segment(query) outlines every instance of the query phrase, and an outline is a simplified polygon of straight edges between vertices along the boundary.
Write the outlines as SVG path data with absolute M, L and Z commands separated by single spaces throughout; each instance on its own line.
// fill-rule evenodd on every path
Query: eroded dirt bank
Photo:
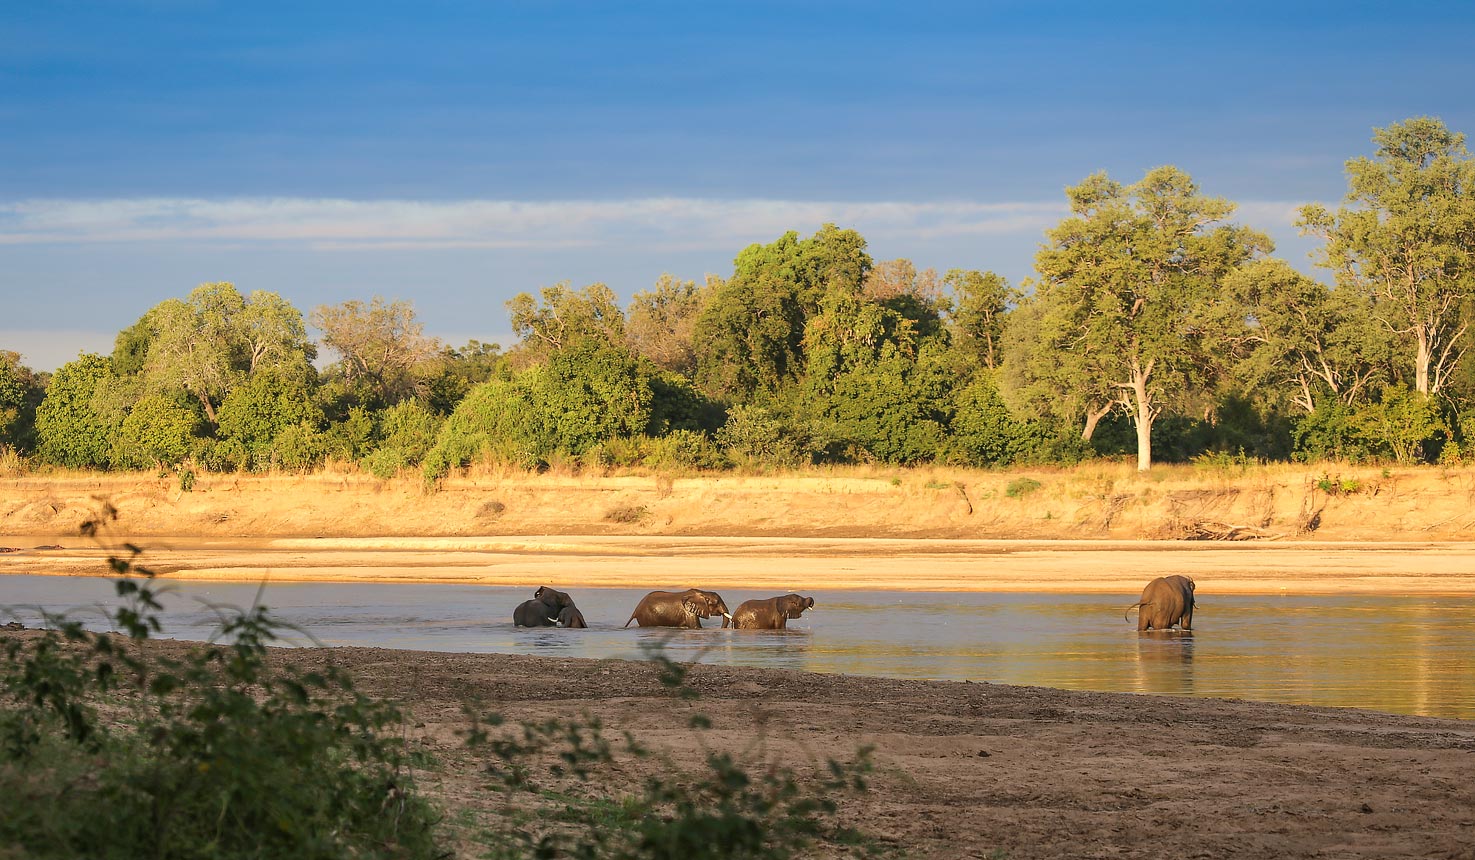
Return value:
M 463 702 L 518 719 L 598 717 L 611 737 L 626 729 L 684 765 L 695 766 L 707 748 L 730 750 L 758 762 L 761 749 L 800 769 L 872 744 L 877 767 L 871 792 L 842 806 L 846 820 L 917 858 L 986 858 L 1001 849 L 1008 858 L 1475 858 L 1475 723 L 1237 701 L 1087 693 L 985 684 L 904 681 L 698 665 L 688 679 L 702 697 L 688 703 L 660 684 L 653 663 L 344 649 L 290 651 L 298 665 L 331 660 L 350 669 L 364 689 L 407 703 L 411 737 L 434 753 L 442 768 L 420 775 L 421 785 L 454 809 L 492 810 L 501 802 L 485 790 L 478 762 L 463 752 L 456 731 L 464 726 Z M 600 785 L 616 792 L 641 778 L 640 767 L 625 767 L 601 773 Z M 708 715 L 714 727 L 700 734 L 687 727 L 694 712 Z M 470 828 L 460 832 L 463 852 L 475 854 Z
M 293 476 L 201 475 L 187 493 L 174 475 L 25 475 L 0 478 L 0 535 L 72 534 L 105 503 L 115 506 L 128 535 L 209 537 L 408 537 L 574 535 L 1004 539 L 1204 539 L 1409 541 L 1475 540 L 1475 469 L 1398 469 L 1281 465 L 1222 468 L 1160 466 L 1143 475 L 1122 463 L 1053 470 L 990 472 L 936 469 L 815 471 L 766 477 L 631 475 L 606 476 L 479 472 L 449 480 L 438 492 L 426 493 L 413 475 L 387 483 L 357 472 Z

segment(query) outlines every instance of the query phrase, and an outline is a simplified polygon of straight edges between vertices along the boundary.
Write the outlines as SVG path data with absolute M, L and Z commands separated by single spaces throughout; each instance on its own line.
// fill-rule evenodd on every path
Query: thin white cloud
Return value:
M 650 248 L 731 248 L 734 242 L 766 240 L 789 229 L 812 229 L 828 221 L 857 229 L 867 236 L 925 240 L 996 234 L 1037 234 L 1065 214 L 1064 202 L 839 202 L 750 199 L 648 198 L 611 201 L 424 201 L 285 198 L 144 198 L 91 200 L 35 199 L 0 203 L 0 245 L 161 242 L 292 243 L 323 250 L 481 248 L 557 249 L 637 243 Z

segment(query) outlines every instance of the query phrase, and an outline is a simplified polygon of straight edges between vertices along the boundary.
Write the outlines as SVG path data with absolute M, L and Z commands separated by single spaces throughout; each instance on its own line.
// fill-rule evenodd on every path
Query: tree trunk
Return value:
M 1151 447 L 1151 432 L 1153 417 L 1148 409 L 1139 401 L 1134 423 L 1136 427 L 1138 461 L 1137 468 L 1139 472 L 1145 472 L 1149 470 L 1152 462 Z
M 1416 363 L 1415 372 L 1416 390 L 1427 397 L 1430 393 L 1430 366 L 1432 359 L 1432 351 L 1429 341 L 1428 329 L 1420 325 L 1415 331 L 1417 343 Z
M 1090 442 L 1097 426 L 1104 417 L 1109 414 L 1115 404 L 1109 402 L 1098 411 L 1092 411 L 1088 405 L 1087 409 L 1086 420 L 1081 436 L 1082 441 Z
M 218 427 L 218 421 L 216 417 L 215 409 L 207 396 L 202 394 L 197 396 L 202 405 L 208 420 L 212 427 Z
M 1151 431 L 1156 415 L 1149 398 L 1147 384 L 1153 365 L 1150 361 L 1146 370 L 1134 367 L 1131 388 L 1135 402 L 1134 422 L 1137 438 L 1138 472 L 1147 472 L 1152 465 L 1151 444 Z

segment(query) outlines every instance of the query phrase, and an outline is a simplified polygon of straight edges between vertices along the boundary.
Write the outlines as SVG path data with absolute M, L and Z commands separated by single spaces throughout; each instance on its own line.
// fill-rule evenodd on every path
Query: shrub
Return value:
M 404 451 L 396 447 L 382 447 L 373 451 L 361 461 L 362 466 L 371 474 L 381 480 L 389 480 L 395 477 L 403 469 L 411 464 Z
M 196 405 L 181 397 L 155 394 L 143 397 L 135 404 L 123 422 L 115 443 L 111 459 L 114 465 L 124 468 L 140 468 L 156 465 L 175 465 L 182 461 L 192 449 L 197 430 L 203 422 Z
M 441 419 L 418 401 L 408 400 L 383 410 L 376 414 L 378 446 L 397 448 L 408 463 L 419 463 L 435 443 Z
M 730 463 L 710 437 L 703 432 L 687 430 L 676 430 L 666 435 L 645 440 L 644 466 L 659 469 L 690 469 L 717 470 L 729 467 Z
M 623 506 L 612 509 L 605 514 L 605 519 L 616 523 L 636 523 L 646 518 L 650 512 L 645 506 Z
M 726 422 L 716 434 L 716 445 L 735 461 L 770 466 L 790 468 L 813 462 L 814 445 L 811 438 L 775 416 L 768 408 L 757 406 L 737 406 L 730 411 Z
M 1039 489 L 1042 485 L 1038 480 L 1026 477 L 1022 477 L 1010 481 L 1006 488 L 1006 495 L 1010 498 L 1022 498 L 1033 493 Z
M 324 446 L 322 436 L 311 421 L 304 422 L 283 428 L 273 440 L 268 463 L 257 466 L 262 469 L 265 465 L 293 472 L 307 472 L 319 466 L 324 462 Z
M 427 858 L 440 856 L 432 837 L 433 814 L 405 773 L 403 748 L 394 731 L 401 718 L 392 706 L 359 694 L 346 674 L 330 669 L 318 673 L 268 664 L 267 647 L 282 628 L 263 606 L 226 617 L 217 636 L 229 645 L 195 647 L 182 659 L 151 658 L 141 644 L 161 629 L 152 574 L 127 560 L 112 560 L 124 605 L 110 619 L 127 638 L 87 632 L 76 622 L 53 616 L 40 636 L 8 639 L 0 665 L 6 708 L 0 712 L 0 795 L 7 798 L 6 814 L 0 816 L 0 844 L 24 857 L 297 858 Z M 128 715 L 121 719 L 103 719 L 103 709 Z

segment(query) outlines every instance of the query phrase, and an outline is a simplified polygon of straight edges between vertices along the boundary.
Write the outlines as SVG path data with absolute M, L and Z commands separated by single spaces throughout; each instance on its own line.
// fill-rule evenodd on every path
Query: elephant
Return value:
M 782 596 L 765 599 L 745 601 L 732 614 L 732 626 L 737 629 L 786 629 L 787 619 L 799 619 L 804 611 L 814 606 L 814 599 L 791 593 Z
M 1179 624 L 1183 630 L 1190 630 L 1195 600 L 1194 595 L 1196 584 L 1191 578 L 1180 575 L 1154 578 L 1145 588 L 1138 603 L 1128 607 L 1127 614 L 1134 608 L 1139 610 L 1138 627 L 1139 633 L 1150 629 L 1165 630 Z
M 546 627 L 550 626 L 587 627 L 582 615 L 576 608 L 572 599 L 567 593 L 559 591 L 547 586 L 542 586 L 535 591 L 533 599 L 520 604 L 513 612 L 514 625 L 521 627 Z
M 571 604 L 564 607 L 560 610 L 556 619 L 556 623 L 558 627 L 569 628 L 587 628 L 588 626 L 582 613 L 574 606 Z
M 702 628 L 700 618 L 709 618 L 717 614 L 723 616 L 722 628 L 726 628 L 732 618 L 725 603 L 719 595 L 714 592 L 692 588 L 684 592 L 655 591 L 648 594 L 641 600 L 624 626 L 628 627 L 632 621 L 643 627 L 656 627 Z

